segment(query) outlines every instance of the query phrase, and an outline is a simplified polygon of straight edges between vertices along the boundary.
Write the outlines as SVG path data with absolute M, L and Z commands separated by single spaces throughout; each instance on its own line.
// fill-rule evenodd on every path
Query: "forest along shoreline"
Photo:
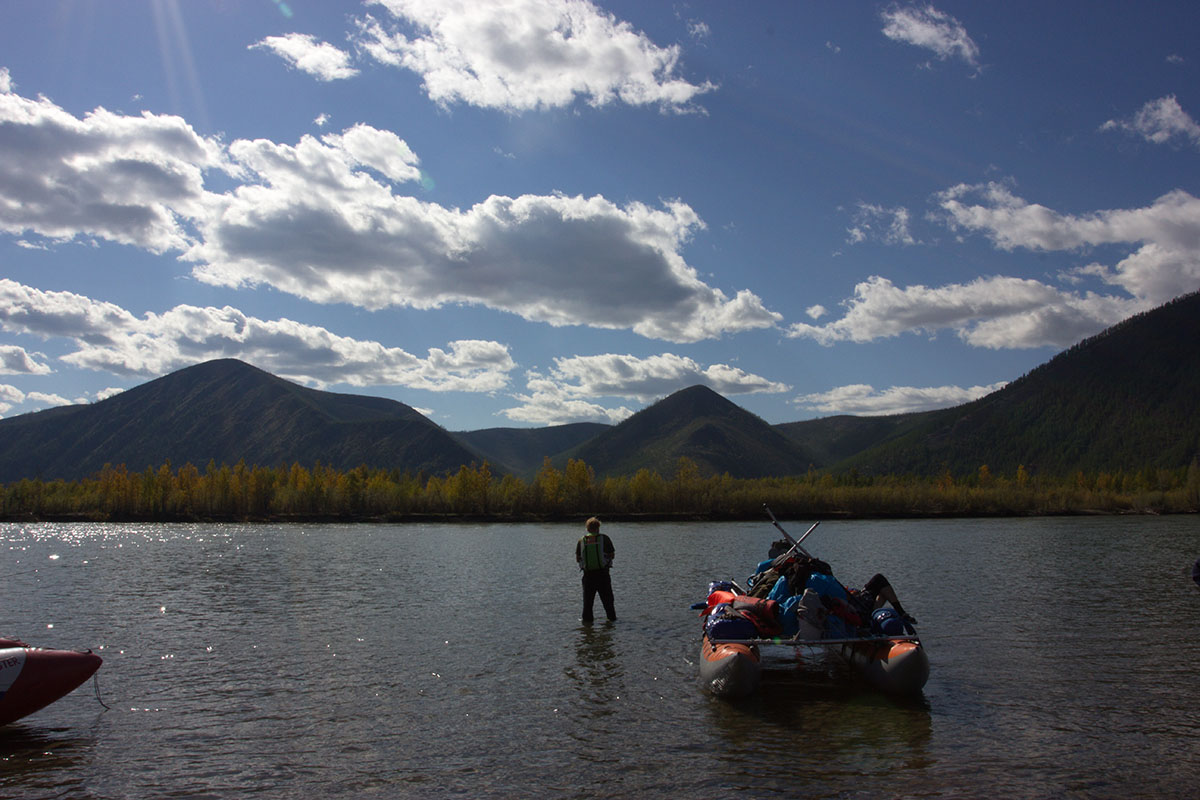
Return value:
M 675 474 L 669 478 L 644 469 L 631 476 L 597 478 L 584 463 L 572 459 L 564 471 L 546 464 L 529 482 L 511 474 L 493 475 L 487 464 L 461 467 L 456 474 L 434 476 L 360 467 L 345 472 L 322 466 L 259 467 L 211 465 L 202 473 L 189 463 L 175 470 L 168 464 L 136 473 L 112 466 L 88 478 L 76 481 L 27 479 L 0 486 L 0 520 L 12 522 L 46 521 L 137 522 L 377 522 L 390 523 L 571 521 L 596 514 L 613 521 L 727 521 L 762 520 L 764 503 L 780 516 L 809 519 L 882 519 L 1196 513 L 1200 506 L 1200 468 L 1149 468 L 1134 472 L 1077 473 L 1060 477 L 1029 474 L 1021 468 L 1013 477 L 992 473 L 985 465 L 965 477 L 944 473 L 938 477 L 839 475 L 813 471 L 798 477 L 736 479 L 726 475 L 705 476 L 683 458 Z

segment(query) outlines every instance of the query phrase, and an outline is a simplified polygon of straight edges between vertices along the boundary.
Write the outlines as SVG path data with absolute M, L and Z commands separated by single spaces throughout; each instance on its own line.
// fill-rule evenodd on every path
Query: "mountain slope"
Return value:
M 576 423 L 542 428 L 496 428 L 464 432 L 455 432 L 455 436 L 479 453 L 493 464 L 504 464 L 526 479 L 530 479 L 542 465 L 544 459 L 572 449 L 595 437 L 611 426 L 599 423 Z
M 1200 389 L 1200 293 L 1193 293 L 1127 320 L 1067 350 L 1006 387 L 972 403 L 925 414 L 899 426 L 888 439 L 838 463 L 838 469 L 856 468 L 874 473 L 967 474 L 986 464 L 993 473 L 1013 474 L 1018 467 L 1061 476 L 1077 471 L 1139 470 L 1146 467 L 1176 468 L 1189 465 L 1200 453 L 1200 416 L 1196 412 Z
M 594 469 L 597 475 L 631 475 L 644 468 L 669 476 L 674 474 L 679 459 L 684 456 L 695 462 L 703 474 L 730 474 L 737 479 L 798 474 L 808 470 L 810 458 L 800 447 L 759 418 L 704 386 L 695 386 L 677 392 L 634 415 L 565 455 L 581 459 Z
M 177 466 L 189 462 L 203 469 L 207 462 L 270 465 L 320 462 L 342 470 L 365 465 L 441 473 L 478 459 L 476 454 L 409 406 L 388 399 L 324 392 L 302 387 L 236 360 L 217 360 L 184 369 L 91 405 L 57 408 L 0 421 L 0 483 L 31 477 L 72 479 L 92 474 L 108 463 L 138 470 L 170 461 Z

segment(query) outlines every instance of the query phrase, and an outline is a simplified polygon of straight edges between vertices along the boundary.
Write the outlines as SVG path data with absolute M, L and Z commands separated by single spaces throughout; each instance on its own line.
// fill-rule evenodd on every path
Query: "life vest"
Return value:
M 581 563 L 584 571 L 590 571 L 602 569 L 609 566 L 608 560 L 603 551 L 603 540 L 600 534 L 594 534 L 588 533 L 580 541 Z

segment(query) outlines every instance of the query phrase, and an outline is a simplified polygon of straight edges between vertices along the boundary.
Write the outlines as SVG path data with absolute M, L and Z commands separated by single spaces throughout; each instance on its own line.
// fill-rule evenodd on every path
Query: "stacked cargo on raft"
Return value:
M 740 697 L 757 690 L 762 669 L 762 647 L 822 648 L 836 652 L 877 688 L 894 694 L 919 694 L 929 677 L 929 659 L 915 630 L 916 620 L 905 612 L 894 589 L 883 575 L 876 574 L 862 589 L 848 589 L 835 578 L 828 564 L 812 556 L 800 543 L 818 526 L 814 524 L 800 539 L 793 539 L 768 510 L 774 525 L 786 538 L 773 544 L 767 560 L 760 562 L 744 590 L 734 581 L 715 581 L 709 585 L 707 600 L 692 607 L 700 609 L 703 626 L 699 674 L 703 683 L 715 696 Z

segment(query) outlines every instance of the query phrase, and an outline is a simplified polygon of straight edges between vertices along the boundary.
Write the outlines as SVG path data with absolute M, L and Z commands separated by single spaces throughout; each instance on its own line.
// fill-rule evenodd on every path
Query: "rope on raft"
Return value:
M 98 673 L 93 673 L 93 680 L 95 696 L 100 705 L 106 710 L 111 710 L 109 706 L 102 700 L 98 684 Z

